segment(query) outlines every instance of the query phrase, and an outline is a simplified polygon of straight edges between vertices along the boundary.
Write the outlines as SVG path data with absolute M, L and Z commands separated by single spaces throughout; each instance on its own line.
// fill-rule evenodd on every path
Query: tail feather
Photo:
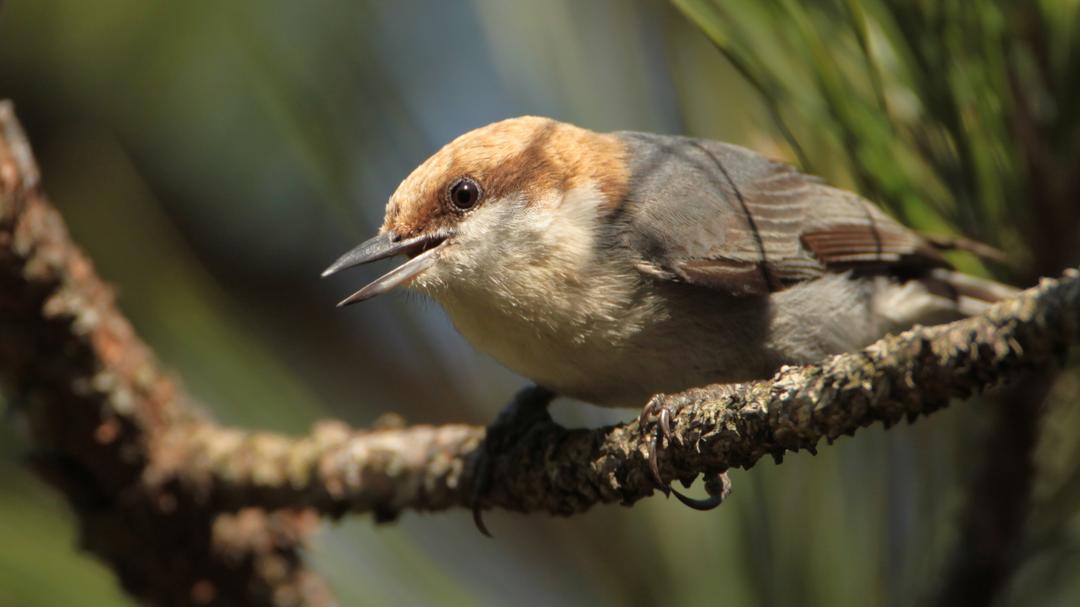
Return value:
M 977 277 L 946 269 L 935 269 L 923 280 L 939 283 L 945 287 L 955 302 L 960 314 L 967 316 L 981 313 L 998 301 L 1012 297 L 1019 293 L 1019 289 L 990 280 Z
M 945 323 L 981 313 L 998 301 L 1014 296 L 1020 290 L 989 280 L 975 277 L 944 268 L 932 270 L 920 277 L 900 282 L 881 276 L 874 304 L 875 313 L 889 324 L 888 331 L 904 330 L 916 324 L 929 325 Z
M 981 259 L 995 262 L 1010 267 L 1015 267 L 1015 260 L 1004 252 L 996 248 L 983 243 L 960 236 L 941 236 L 919 233 L 934 249 L 939 252 L 952 251 L 962 251 L 967 252 Z

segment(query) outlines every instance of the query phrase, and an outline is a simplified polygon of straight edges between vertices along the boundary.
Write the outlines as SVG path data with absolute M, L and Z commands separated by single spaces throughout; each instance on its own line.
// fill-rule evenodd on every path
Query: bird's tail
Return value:
M 968 316 L 980 313 L 996 302 L 1016 295 L 1020 290 L 997 282 L 968 275 L 949 269 L 934 269 L 923 280 L 935 294 L 950 299 L 961 315 Z M 992 261 L 1007 267 L 1016 267 L 1012 258 L 1002 251 L 986 244 L 960 236 L 939 236 L 920 234 L 936 251 L 964 251 L 974 255 L 980 259 Z
M 953 302 L 960 315 L 969 316 L 981 313 L 998 301 L 1012 297 L 1019 293 L 1019 289 L 990 280 L 964 274 L 954 270 L 938 268 L 931 271 L 923 280 L 936 295 L 947 297 Z
M 887 331 L 904 330 L 916 324 L 929 325 L 945 323 L 981 313 L 998 301 L 1009 298 L 1018 293 L 1017 289 L 989 280 L 967 275 L 951 269 L 936 268 L 919 277 L 901 281 L 883 279 L 873 305 L 877 315 L 888 323 Z

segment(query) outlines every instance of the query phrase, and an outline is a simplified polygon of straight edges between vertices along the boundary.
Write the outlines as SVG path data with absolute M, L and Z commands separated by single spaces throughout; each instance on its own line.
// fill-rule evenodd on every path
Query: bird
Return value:
M 391 194 L 379 233 L 339 257 L 322 275 L 397 255 L 408 259 L 339 303 L 344 307 L 404 287 L 440 303 L 458 331 L 477 349 L 553 393 L 602 406 L 642 408 L 655 395 L 702 386 L 770 378 L 781 366 L 814 363 L 834 354 L 861 349 L 889 333 L 968 317 L 1017 292 L 1010 286 L 957 272 L 942 255 L 943 244 L 909 229 L 867 199 L 746 148 L 707 139 L 629 131 L 597 132 L 546 117 L 523 116 L 493 123 L 458 136 L 417 167 Z M 646 407 L 642 414 L 658 415 L 666 435 L 671 413 Z

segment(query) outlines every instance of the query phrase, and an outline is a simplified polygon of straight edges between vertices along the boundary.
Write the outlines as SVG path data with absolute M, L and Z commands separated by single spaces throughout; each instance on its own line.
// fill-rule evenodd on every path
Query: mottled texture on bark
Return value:
M 299 511 L 273 513 L 256 507 L 222 515 L 200 500 L 144 481 L 161 441 L 180 428 L 205 425 L 172 379 L 162 371 L 114 303 L 112 292 L 96 275 L 90 261 L 71 242 L 61 218 L 41 194 L 37 167 L 9 103 L 0 102 L 0 377 L 5 392 L 28 419 L 34 450 L 29 459 L 37 471 L 67 496 L 78 516 L 81 546 L 108 561 L 129 593 L 151 604 L 328 604 L 333 602 L 322 581 L 304 568 L 297 549 L 304 535 L 316 526 L 317 518 Z
M 684 406 L 675 417 L 674 439 L 658 459 L 664 478 L 689 480 L 699 473 L 751 466 L 765 455 L 782 456 L 786 451 L 814 450 L 823 438 L 828 441 L 879 421 L 888 425 L 932 411 L 1027 370 L 1052 364 L 1080 339 L 1080 277 L 1072 270 L 1063 279 L 1049 280 L 983 315 L 948 325 L 917 329 L 884 339 L 862 352 L 837 356 L 819 365 L 785 368 L 771 380 L 737 385 L 705 387 L 662 398 Z M 169 446 L 168 466 L 154 466 L 153 482 L 177 484 L 181 491 L 226 509 L 248 506 L 309 506 L 331 514 L 372 511 L 387 517 L 406 509 L 433 510 L 468 506 L 473 483 L 472 464 L 485 432 L 480 427 L 428 426 L 369 431 L 354 431 L 331 423 L 301 439 L 203 426 L 198 433 L 186 433 Z M 566 430 L 545 416 L 495 457 L 493 483 L 485 505 L 524 512 L 577 513 L 601 502 L 630 504 L 654 492 L 645 457 L 647 441 L 635 423 L 593 430 Z
M 61 219 L 40 193 L 36 168 L 8 105 L 0 105 L 0 372 L 6 392 L 21 401 L 32 428 L 38 469 L 68 496 L 81 522 L 84 546 L 110 563 L 131 593 L 156 603 L 330 603 L 322 583 L 303 567 L 296 550 L 319 512 L 335 516 L 350 512 L 373 512 L 379 520 L 391 519 L 404 510 L 437 510 L 470 505 L 484 429 L 465 425 L 425 426 L 356 430 L 327 421 L 302 439 L 225 428 L 202 416 L 158 365 L 113 303 L 112 296 L 84 255 L 70 242 Z M 886 425 L 927 413 L 1023 372 L 1051 365 L 1080 339 L 1080 273 L 1071 270 L 1063 279 L 1049 280 L 975 318 L 885 338 L 862 352 L 838 356 L 817 365 L 783 369 L 769 381 L 701 388 L 662 398 L 684 407 L 674 416 L 674 438 L 659 457 L 663 477 L 687 480 L 701 473 L 751 466 L 763 456 L 808 449 L 881 420 Z M 577 513 L 599 503 L 630 504 L 655 492 L 646 457 L 648 441 L 635 423 L 593 430 L 565 430 L 540 411 L 538 421 L 493 455 L 491 485 L 483 505 L 524 512 Z

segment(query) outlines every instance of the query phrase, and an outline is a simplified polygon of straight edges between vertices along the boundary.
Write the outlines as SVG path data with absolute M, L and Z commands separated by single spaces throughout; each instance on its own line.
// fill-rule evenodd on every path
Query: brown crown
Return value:
M 416 169 L 400 185 L 390 199 L 383 228 L 407 237 L 449 226 L 461 217 L 446 204 L 446 189 L 459 178 L 467 176 L 477 181 L 484 192 L 481 204 L 512 196 L 522 196 L 528 204 L 543 199 L 553 191 L 565 191 L 591 183 L 601 191 L 609 202 L 608 208 L 618 207 L 625 195 L 629 179 L 624 147 L 615 135 L 596 133 L 568 124 L 541 117 L 520 117 L 497 122 L 464 134 L 445 146 Z

